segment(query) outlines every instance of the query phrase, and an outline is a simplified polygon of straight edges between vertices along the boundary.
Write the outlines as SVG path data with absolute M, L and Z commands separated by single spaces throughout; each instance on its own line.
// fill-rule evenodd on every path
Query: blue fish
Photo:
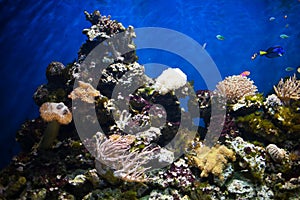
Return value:
M 265 56 L 269 58 L 281 57 L 285 53 L 284 49 L 280 46 L 273 46 L 275 47 L 271 47 L 264 51 L 260 51 L 259 54 L 261 56 Z

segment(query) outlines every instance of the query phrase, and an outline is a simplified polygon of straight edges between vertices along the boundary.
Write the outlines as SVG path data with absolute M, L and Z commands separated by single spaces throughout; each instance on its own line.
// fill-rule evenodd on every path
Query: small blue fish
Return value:
M 289 36 L 285 34 L 281 34 L 280 37 L 280 38 L 285 39 L 289 38 Z
M 219 40 L 224 40 L 225 38 L 225 37 L 221 35 L 217 35 L 216 38 Z

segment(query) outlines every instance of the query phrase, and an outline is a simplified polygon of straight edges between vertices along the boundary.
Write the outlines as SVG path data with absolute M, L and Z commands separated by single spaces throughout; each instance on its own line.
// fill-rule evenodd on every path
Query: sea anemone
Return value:
M 300 80 L 298 80 L 297 81 L 296 76 L 295 73 L 293 77 L 290 77 L 284 81 L 283 79 L 280 80 L 277 86 L 273 86 L 275 92 L 278 97 L 282 100 L 284 104 L 288 105 L 291 99 L 295 100 L 299 100 L 300 98 Z

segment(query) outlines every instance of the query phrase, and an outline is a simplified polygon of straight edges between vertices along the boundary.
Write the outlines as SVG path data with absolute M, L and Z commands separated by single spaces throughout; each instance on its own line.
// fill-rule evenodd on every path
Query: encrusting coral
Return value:
M 248 78 L 244 76 L 238 75 L 232 75 L 234 76 L 229 76 L 227 77 L 222 81 L 217 84 L 216 89 L 217 87 L 216 92 L 217 92 L 227 99 L 227 102 L 231 103 L 235 103 L 243 97 L 251 95 L 254 95 L 257 91 L 257 87 L 255 86 L 253 81 Z
M 235 161 L 235 152 L 223 145 L 218 144 L 210 149 L 208 146 L 201 146 L 195 149 L 196 156 L 190 156 L 190 161 L 202 171 L 200 175 L 202 177 L 206 177 L 211 173 L 221 179 L 223 179 L 223 175 L 222 174 L 223 170 L 228 162 L 228 160 Z

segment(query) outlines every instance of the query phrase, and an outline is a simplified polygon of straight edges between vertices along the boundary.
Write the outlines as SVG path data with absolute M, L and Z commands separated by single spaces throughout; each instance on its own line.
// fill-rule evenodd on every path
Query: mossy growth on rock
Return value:
M 264 118 L 264 116 L 262 112 L 256 112 L 249 115 L 238 117 L 236 118 L 236 122 L 238 126 L 244 133 L 245 137 L 251 138 L 255 138 L 258 139 L 254 136 L 258 136 L 261 138 L 270 142 L 275 143 L 281 142 L 285 140 L 285 137 L 281 130 L 275 125 L 273 123 L 271 120 Z

